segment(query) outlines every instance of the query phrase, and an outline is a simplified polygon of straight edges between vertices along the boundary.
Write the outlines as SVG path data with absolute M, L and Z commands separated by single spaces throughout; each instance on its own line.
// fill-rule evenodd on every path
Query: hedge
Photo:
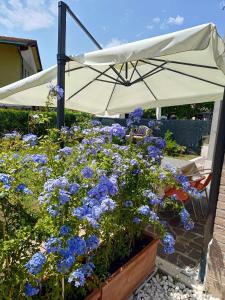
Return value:
M 0 111 L 0 135 L 15 130 L 21 133 L 21 134 L 25 134 L 29 132 L 29 115 L 34 114 L 43 113 L 43 111 L 37 111 L 17 109 L 9 109 L 1 108 Z M 82 119 L 87 119 L 91 117 L 92 116 L 86 113 L 76 112 L 68 110 L 66 110 L 65 113 L 65 124 L 68 126 L 72 126 L 70 125 L 74 124 Z M 50 127 L 55 127 L 56 125 L 56 111 L 52 111 L 47 113 L 51 118 L 50 125 Z M 45 126 L 39 126 L 38 134 L 44 134 L 46 129 Z

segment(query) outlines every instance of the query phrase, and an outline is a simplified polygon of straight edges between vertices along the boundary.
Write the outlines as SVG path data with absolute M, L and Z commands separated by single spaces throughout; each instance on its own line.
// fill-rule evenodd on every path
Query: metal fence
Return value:
M 204 138 L 205 137 L 210 135 L 211 125 L 211 120 L 162 120 L 161 122 L 162 124 L 159 131 L 158 135 L 164 136 L 166 131 L 168 130 L 172 132 L 174 138 L 177 142 L 179 144 L 187 147 L 187 149 L 192 151 L 199 152 Z M 110 125 L 114 123 L 119 123 L 122 125 L 126 125 L 126 119 L 101 118 L 97 118 L 105 125 Z M 147 125 L 149 121 L 148 119 L 142 119 L 140 125 Z

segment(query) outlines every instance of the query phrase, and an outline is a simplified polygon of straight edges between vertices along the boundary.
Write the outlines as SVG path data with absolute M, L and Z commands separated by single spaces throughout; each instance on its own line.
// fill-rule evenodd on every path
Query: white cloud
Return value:
M 8 1 L 4 0 L 0 2 L 0 24 L 7 29 L 19 29 L 25 31 L 29 31 L 41 29 L 50 27 L 54 24 L 57 11 L 57 0 L 10 0 Z
M 152 19 L 153 23 L 157 23 L 156 24 L 160 23 L 160 18 L 158 17 L 156 17 Z
M 168 29 L 169 26 L 181 26 L 184 22 L 184 17 L 179 15 L 175 16 L 177 17 L 169 17 L 165 19 L 164 20 L 164 21 L 159 24 L 161 30 Z
M 175 16 L 177 17 L 169 17 L 167 20 L 167 24 L 170 25 L 178 25 L 178 26 L 182 25 L 184 21 L 184 17 L 183 17 L 179 15 Z
M 118 38 L 112 38 L 104 47 L 104 48 L 108 48 L 113 47 L 126 43 L 126 41 L 124 40 L 122 40 Z
M 147 24 L 146 29 L 150 30 L 154 29 L 154 25 L 150 25 L 152 24 L 148 25 Z

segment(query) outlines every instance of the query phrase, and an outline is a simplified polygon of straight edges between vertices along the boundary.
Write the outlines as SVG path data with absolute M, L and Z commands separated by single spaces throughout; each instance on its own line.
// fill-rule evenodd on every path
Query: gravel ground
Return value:
M 187 286 L 168 275 L 162 274 L 158 272 L 147 280 L 146 280 L 144 284 L 136 291 L 134 295 L 131 299 L 134 300 L 220 300 L 222 299 L 215 298 L 202 292 L 201 290 L 193 289 L 188 288 Z

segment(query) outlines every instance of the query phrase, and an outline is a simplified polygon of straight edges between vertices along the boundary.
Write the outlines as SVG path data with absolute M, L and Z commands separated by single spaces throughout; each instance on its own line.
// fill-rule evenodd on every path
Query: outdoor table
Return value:
M 169 157 L 164 157 L 162 160 L 161 165 L 164 166 L 167 164 L 169 164 L 173 166 L 178 169 L 181 173 L 185 175 L 189 175 L 198 173 L 198 169 L 194 161 L 190 161 L 182 159 L 175 158 Z

